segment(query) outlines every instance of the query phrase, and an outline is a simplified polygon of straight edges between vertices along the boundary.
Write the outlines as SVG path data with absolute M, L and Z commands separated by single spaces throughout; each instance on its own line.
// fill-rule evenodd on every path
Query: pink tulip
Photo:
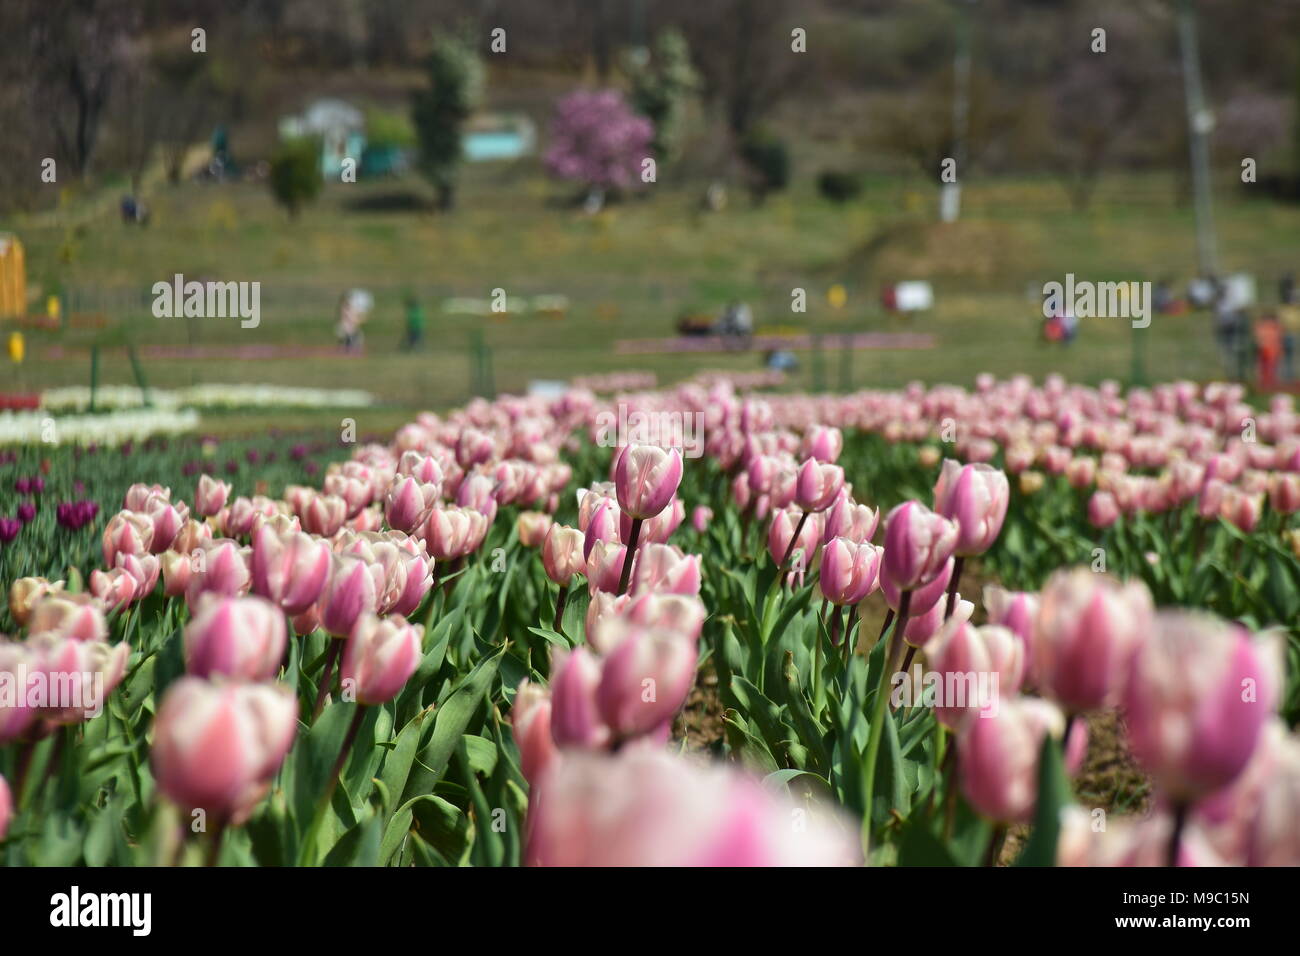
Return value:
M 865 599 L 878 585 L 879 571 L 883 556 L 883 549 L 869 543 L 858 544 L 846 538 L 836 537 L 824 546 L 820 570 L 820 585 L 823 595 L 836 606 L 855 605 Z
M 347 517 L 348 505 L 343 499 L 333 495 L 315 494 L 307 501 L 301 516 L 303 528 L 310 533 L 331 538 L 342 526 Z
M 406 563 L 405 584 L 400 595 L 390 608 L 392 612 L 408 617 L 415 613 L 431 589 L 433 582 L 430 559 L 421 548 L 415 553 L 406 552 L 403 559 Z
M 0 844 L 5 840 L 13 813 L 13 800 L 8 783 L 2 775 L 0 775 Z
M 947 623 L 926 647 L 926 657 L 930 668 L 942 676 L 944 692 L 937 703 L 935 713 L 940 723 L 952 730 L 959 730 L 970 719 L 986 719 L 989 713 L 996 712 L 1001 702 L 1017 695 L 1025 677 L 1024 645 L 1009 629 L 994 624 L 976 628 L 963 619 L 954 618 Z
M 1001 471 L 986 464 L 963 464 L 947 458 L 943 463 L 934 491 L 936 512 L 954 521 L 958 527 L 958 537 L 954 551 L 958 556 L 967 557 L 982 554 L 991 547 L 1001 530 L 1009 503 L 1009 486 L 1006 476 Z
M 193 559 L 190 554 L 169 550 L 160 555 L 161 574 L 164 584 L 163 594 L 167 597 L 175 597 L 182 596 L 187 590 L 191 575 Z
M 112 645 L 99 641 L 85 641 L 66 638 L 54 633 L 45 633 L 29 638 L 28 644 L 37 661 L 36 669 L 45 676 L 45 685 L 53 697 L 42 708 L 41 717 L 50 723 L 65 725 L 81 723 L 101 713 L 108 696 L 124 677 L 132 648 L 124 642 Z
M 272 601 L 287 615 L 293 616 L 301 613 L 314 604 L 320 596 L 331 567 L 331 552 L 327 543 L 300 532 L 276 533 L 270 525 L 264 525 L 254 533 L 251 566 L 252 589 L 255 593 Z
M 1247 534 L 1253 533 L 1261 516 L 1264 498 L 1263 493 L 1249 493 L 1234 486 L 1226 486 L 1223 490 L 1220 508 L 1220 513 L 1222 517 L 1241 531 Z
M 37 707 L 28 707 L 28 680 L 30 675 L 39 672 L 38 659 L 30 647 L 25 644 L 0 640 L 0 675 L 6 675 L 13 692 L 0 694 L 0 747 L 20 738 L 38 715 Z
M 385 498 L 385 517 L 390 527 L 406 532 L 414 532 L 427 518 L 428 514 L 439 500 L 440 486 L 432 484 L 423 484 L 413 477 L 398 477 L 388 491 Z
M 683 705 L 694 681 L 697 653 L 695 642 L 681 633 L 632 627 L 627 635 L 615 645 L 604 660 L 596 699 L 601 716 L 617 741 L 649 733 L 668 722 Z
M 170 546 L 171 550 L 184 554 L 190 554 L 214 536 L 210 525 L 190 519 L 184 523 Z
M 553 523 L 548 530 L 541 549 L 542 565 L 549 579 L 564 589 L 570 585 L 574 575 L 585 573 L 584 539 L 581 532 L 577 529 Z
M 253 681 L 272 680 L 278 672 L 285 650 L 287 638 L 285 616 L 273 603 L 258 597 L 232 598 L 206 594 L 201 599 L 196 612 L 184 631 L 184 648 L 187 672 L 197 677 L 214 677 L 218 675 Z
M 107 636 L 107 625 L 104 614 L 104 603 L 90 594 L 76 594 L 59 592 L 45 597 L 33 606 L 28 624 L 29 636 L 45 633 L 52 633 L 68 639 L 82 641 L 104 641 Z
M 648 544 L 639 548 L 635 558 L 628 592 L 637 595 L 652 592 L 697 595 L 701 585 L 701 575 L 698 555 L 685 555 L 676 547 L 660 544 Z
M 713 510 L 707 506 L 699 505 L 692 510 L 692 527 L 695 532 L 702 535 L 706 533 L 711 522 L 714 516 Z
M 130 604 L 135 596 L 137 582 L 129 573 L 119 567 L 106 572 L 98 570 L 92 571 L 89 580 L 90 593 L 101 601 L 110 612 L 121 610 Z
M 801 447 L 804 457 L 811 458 L 821 462 L 834 464 L 838 459 L 843 450 L 843 437 L 841 432 L 838 428 L 815 425 L 805 433 Z
M 237 596 L 246 593 L 250 585 L 251 577 L 248 566 L 248 549 L 242 548 L 235 541 L 228 539 L 215 539 L 203 546 L 201 558 L 195 556 L 186 593 L 186 603 L 194 608 L 200 594 L 208 592 L 229 596 Z
M 820 462 L 814 458 L 808 458 L 799 469 L 795 487 L 795 502 L 802 510 L 810 512 L 822 512 L 834 504 L 844 485 L 844 471 L 839 466 Z
M 153 523 L 147 515 L 122 510 L 110 520 L 103 533 L 102 550 L 105 566 L 114 567 L 116 556 L 120 553 L 138 555 L 150 552 L 154 531 Z
M 649 629 L 672 631 L 692 640 L 698 640 L 707 613 L 704 604 L 697 596 L 667 593 L 649 592 L 634 597 L 621 608 L 621 615 L 627 622 Z M 592 646 L 602 653 L 609 653 L 618 637 L 616 633 L 606 639 L 589 639 Z
M 945 599 L 955 568 L 955 559 L 950 558 L 942 567 L 939 572 L 926 583 L 912 591 L 909 606 L 909 617 L 923 615 L 937 605 L 942 604 L 946 607 Z M 889 608 L 895 612 L 900 611 L 903 592 L 882 574 L 880 578 L 881 591 Z
M 1089 498 L 1087 509 L 1088 520 L 1095 528 L 1108 528 L 1116 522 L 1120 515 L 1119 507 L 1113 494 L 1107 491 L 1096 491 Z
M 1041 699 L 1021 697 L 1001 700 L 995 714 L 966 719 L 957 738 L 958 764 L 963 795 L 981 815 L 1003 824 L 1026 823 L 1032 820 L 1038 792 L 1038 767 L 1043 739 L 1049 733 L 1059 739 L 1065 730 L 1065 718 L 1054 705 Z M 1078 743 L 1085 724 L 1076 720 L 1067 743 L 1066 768 L 1077 767 L 1082 756 Z
M 526 511 L 520 513 L 517 523 L 517 532 L 521 545 L 528 548 L 541 548 L 552 524 L 551 516 L 543 512 Z
M 320 616 L 320 626 L 328 633 L 338 639 L 349 636 L 362 616 L 367 613 L 376 614 L 382 582 L 382 569 L 356 557 L 333 555 L 331 561 L 330 573 L 316 606 Z
M 11 584 L 9 592 L 8 605 L 11 616 L 19 627 L 25 626 L 35 605 L 48 595 L 60 593 L 64 587 L 63 581 L 52 583 L 41 577 L 18 578 Z
M 1258 642 L 1244 629 L 1199 612 L 1165 611 L 1157 615 L 1149 636 L 1135 656 L 1124 698 L 1126 722 L 1132 751 L 1165 794 L 1175 801 L 1190 803 L 1231 783 L 1245 768 L 1278 702 L 1281 680 L 1280 652 L 1273 637 Z
M 801 567 L 805 569 L 811 566 L 821 539 L 820 516 L 811 513 L 802 523 L 798 538 L 791 547 L 796 528 L 800 525 L 804 513 L 783 509 L 773 513 L 768 532 L 768 548 L 774 564 L 779 564 L 788 551 L 791 563 L 795 563 L 798 555 L 802 555 Z
M 422 656 L 423 626 L 410 624 L 401 615 L 393 614 L 381 619 L 367 612 L 360 618 L 345 645 L 340 666 L 340 676 L 345 695 L 350 691 L 360 705 L 382 705 L 397 696 L 418 667 Z
M 486 532 L 487 523 L 482 513 L 457 506 L 442 506 L 432 510 L 424 527 L 424 537 L 430 556 L 438 560 L 453 560 L 472 552 L 476 546 L 474 540 L 476 536 L 481 540 L 481 535 Z
M 866 505 L 855 503 L 847 493 L 842 493 L 824 515 L 823 543 L 828 543 L 832 538 L 843 537 L 860 544 L 870 541 L 877 529 L 880 518 L 879 511 Z
M 589 557 L 591 550 L 597 541 L 619 543 L 622 539 L 618 506 L 613 500 L 601 499 L 589 516 L 585 530 L 583 549 L 584 560 Z
M 550 731 L 558 747 L 595 748 L 603 747 L 609 739 L 609 730 L 600 716 L 596 696 L 602 675 L 602 664 L 584 647 L 580 645 L 570 652 L 556 652 L 552 666 Z
M 644 521 L 638 539 L 639 544 L 656 543 L 666 543 L 673 533 L 681 524 L 685 517 L 684 506 L 680 499 L 674 496 L 668 505 L 657 515 Z M 619 540 L 630 540 L 632 518 L 623 512 L 620 516 Z
M 615 755 L 567 754 L 537 781 L 525 858 L 530 866 L 854 866 L 862 861 L 851 827 L 826 818 L 825 811 L 799 815 L 804 827 L 791 827 L 795 809 L 790 801 L 767 790 L 734 768 L 699 763 L 649 746 L 628 746 Z
M 961 599 L 961 594 L 955 593 L 953 613 L 951 617 L 946 617 L 947 601 L 937 601 L 926 611 L 916 616 L 911 616 L 910 609 L 907 624 L 903 631 L 903 639 L 910 647 L 925 648 L 940 631 L 946 621 L 968 621 L 974 610 L 973 603 Z
M 152 763 L 159 790 L 187 812 L 201 808 L 212 818 L 208 825 L 241 824 L 269 789 L 269 783 L 294 741 L 297 725 L 297 700 L 286 685 L 250 684 L 234 682 L 211 683 L 196 677 L 184 677 L 172 684 L 165 693 L 155 720 Z
M 983 601 L 989 624 L 999 625 L 1007 628 L 1018 637 L 1024 648 L 1027 674 L 1032 670 L 1032 659 L 1033 629 L 1039 610 L 1040 602 L 1037 594 L 1026 592 L 1013 592 L 992 584 L 984 586 Z
M 917 501 L 907 501 L 894 508 L 886 518 L 885 551 L 881 573 L 882 587 L 885 581 L 900 591 L 912 591 L 932 580 L 943 568 L 953 553 L 958 541 L 960 530 L 956 523 L 933 512 Z
M 535 785 L 557 757 L 557 749 L 551 734 L 552 704 L 550 691 L 525 679 L 519 683 L 510 716 L 513 736 L 520 755 L 521 770 L 526 780 Z
M 459 507 L 481 513 L 490 522 L 495 518 L 499 505 L 495 495 L 496 483 L 492 476 L 481 473 L 475 473 L 467 476 L 458 489 L 455 502 Z
M 617 593 L 624 563 L 627 558 L 627 549 L 625 545 L 596 541 L 586 559 L 584 571 L 588 581 L 591 592 L 602 591 Z
M 473 428 L 467 428 L 462 431 L 456 444 L 456 459 L 460 466 L 467 470 L 478 464 L 489 461 L 496 453 L 492 438 L 483 432 Z
M 194 510 L 196 514 L 206 517 L 217 516 L 224 507 L 233 489 L 231 485 L 203 473 L 199 478 L 194 498 Z
M 1300 744 L 1293 738 L 1287 737 L 1254 811 L 1249 819 L 1244 862 L 1250 866 L 1300 866 Z
M 1119 583 L 1111 577 L 1082 568 L 1055 572 L 1043 588 L 1031 653 L 1036 687 L 1074 713 L 1109 707 L 1119 699 L 1134 652 L 1151 629 L 1153 610 L 1150 594 L 1141 582 Z
M 1278 472 L 1271 475 L 1268 493 L 1270 506 L 1276 511 L 1282 514 L 1293 514 L 1300 510 L 1300 475 L 1292 472 Z
M 623 512 L 634 518 L 653 518 L 669 504 L 676 492 L 682 478 L 683 466 L 681 453 L 675 448 L 666 450 L 653 445 L 629 445 L 624 448 L 616 460 L 614 479 L 618 503 Z

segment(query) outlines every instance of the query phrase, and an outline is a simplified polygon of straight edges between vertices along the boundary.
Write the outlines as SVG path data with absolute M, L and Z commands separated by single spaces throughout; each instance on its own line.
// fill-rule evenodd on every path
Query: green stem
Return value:
M 642 518 L 633 518 L 629 538 L 624 557 L 624 562 L 622 567 L 617 595 L 623 595 L 627 590 L 642 524 Z
M 904 591 L 901 597 L 898 615 L 888 636 L 889 643 L 882 661 L 882 670 L 873 707 L 867 747 L 865 754 L 864 813 L 861 834 L 864 864 L 869 862 L 875 782 L 880 744 L 883 734 L 884 721 L 891 718 L 887 716 L 887 705 L 891 677 L 898 664 L 898 658 L 902 643 L 901 635 L 906 625 L 911 597 L 911 591 Z

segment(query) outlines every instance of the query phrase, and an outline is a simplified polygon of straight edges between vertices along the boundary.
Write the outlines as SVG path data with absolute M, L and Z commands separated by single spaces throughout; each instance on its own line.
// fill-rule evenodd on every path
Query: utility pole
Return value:
M 1200 71 L 1197 32 L 1193 0 L 1179 0 L 1178 23 L 1183 72 L 1193 186 L 1199 274 L 1203 277 L 1217 276 L 1218 267 L 1210 181 L 1208 137 L 1214 126 L 1214 117 L 1205 105 Z
M 964 175 L 967 155 L 966 143 L 969 131 L 969 112 L 971 61 L 971 21 L 970 6 L 976 0 L 959 0 L 957 44 L 954 57 L 953 138 L 953 156 L 956 181 L 942 184 L 941 189 L 940 216 L 942 222 L 956 222 L 960 215 L 961 179 Z

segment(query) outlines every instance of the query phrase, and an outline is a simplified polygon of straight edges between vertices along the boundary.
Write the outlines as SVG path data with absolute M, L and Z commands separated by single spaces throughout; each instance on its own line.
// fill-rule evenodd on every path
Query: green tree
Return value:
M 303 205 L 315 199 L 324 183 L 320 166 L 320 146 L 314 138 L 302 137 L 288 140 L 281 144 L 271 159 L 269 182 L 273 194 L 277 201 L 286 208 L 291 218 L 295 218 Z
M 655 133 L 653 147 L 659 159 L 672 159 L 679 156 L 684 136 L 686 115 L 690 98 L 700 87 L 699 77 L 691 62 L 689 47 L 685 36 L 676 30 L 666 30 L 657 36 L 652 57 L 648 60 L 633 60 L 628 67 L 631 83 L 631 101 L 635 109 L 654 123 Z
M 426 64 L 428 88 L 415 92 L 412 107 L 412 118 L 419 144 L 417 165 L 420 171 L 437 189 L 440 208 L 447 209 L 453 206 L 456 169 L 462 157 L 462 127 L 479 102 L 483 85 L 483 68 L 479 56 L 469 44 L 451 35 L 442 34 L 436 37 Z

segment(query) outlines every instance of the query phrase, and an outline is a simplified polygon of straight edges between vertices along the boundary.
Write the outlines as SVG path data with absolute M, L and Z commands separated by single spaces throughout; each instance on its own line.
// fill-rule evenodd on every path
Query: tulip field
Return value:
M 356 866 L 1267 866 L 1300 864 L 1300 520 L 1300 414 L 1286 395 L 1260 407 L 1237 385 L 1176 382 L 1141 388 L 981 376 L 972 384 L 824 395 L 745 391 L 724 378 L 657 390 L 480 399 L 447 414 L 425 413 L 381 440 L 155 438 L 124 449 L 24 444 L 0 449 L 0 580 L 9 599 L 0 614 L 0 861 L 8 865 Z M 1095 768 L 1102 746 L 1128 769 L 1122 779 Z

